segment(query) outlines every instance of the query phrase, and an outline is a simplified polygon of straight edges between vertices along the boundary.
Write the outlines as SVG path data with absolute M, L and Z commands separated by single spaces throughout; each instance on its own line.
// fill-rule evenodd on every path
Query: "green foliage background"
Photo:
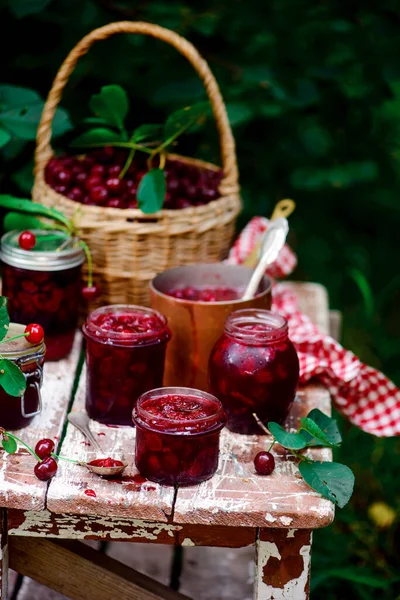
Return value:
M 344 343 L 367 362 L 383 370 L 400 385 L 400 275 L 399 271 L 400 179 L 400 6 L 398 0 L 349 0 L 345 2 L 305 0 L 158 0 L 135 2 L 112 0 L 0 0 L 1 83 L 29 88 L 44 98 L 60 64 L 73 45 L 94 27 L 125 18 L 151 21 L 178 31 L 192 41 L 208 61 L 221 86 L 235 133 L 245 207 L 241 225 L 253 214 L 269 215 L 277 199 L 293 197 L 298 206 L 291 220 L 291 242 L 300 259 L 296 277 L 320 282 L 328 287 L 332 305 L 344 314 Z M 379 529 L 367 513 L 372 503 L 382 501 L 397 511 L 400 495 L 397 472 L 400 448 L 398 439 L 376 440 L 342 422 L 346 440 L 336 459 L 350 465 L 356 474 L 356 490 L 350 506 L 338 512 L 334 526 L 315 534 L 313 566 L 313 599 L 332 600 L 349 598 L 393 600 L 400 593 L 396 573 L 400 556 L 398 516 L 390 526 Z M 88 98 L 104 84 L 117 83 L 128 89 L 134 107 L 132 125 L 161 119 L 173 109 L 204 99 L 204 90 L 191 68 L 177 53 L 160 42 L 135 36 L 120 36 L 96 46 L 78 66 L 61 103 L 73 122 L 86 115 Z M 23 90 L 7 100 L 0 91 L 1 190 L 23 194 L 30 190 L 34 131 L 42 105 L 36 94 L 30 111 L 10 114 Z M 178 150 L 218 162 L 218 140 L 210 122 L 205 132 L 182 141 Z M 70 126 L 67 113 L 59 112 L 56 135 L 65 132 Z

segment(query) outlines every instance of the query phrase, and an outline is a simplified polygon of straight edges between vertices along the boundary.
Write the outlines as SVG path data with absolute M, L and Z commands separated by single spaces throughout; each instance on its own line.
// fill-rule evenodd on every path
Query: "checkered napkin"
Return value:
M 283 315 L 288 320 L 290 337 L 298 353 L 300 364 L 300 380 L 302 384 L 314 377 L 318 378 L 330 391 L 336 408 L 354 424 L 366 432 L 378 436 L 386 437 L 400 435 L 400 390 L 379 371 L 362 363 L 353 353 L 345 349 L 331 337 L 322 333 L 299 309 L 295 295 L 290 291 L 284 283 L 275 283 L 273 290 L 273 310 Z M 231 249 L 227 262 L 231 264 L 241 264 L 253 249 L 262 234 L 268 228 L 268 220 L 261 217 L 254 217 L 242 232 Z M 297 263 L 297 258 L 289 247 L 285 245 L 275 263 L 267 270 L 267 274 L 274 278 L 282 278 L 291 273 Z

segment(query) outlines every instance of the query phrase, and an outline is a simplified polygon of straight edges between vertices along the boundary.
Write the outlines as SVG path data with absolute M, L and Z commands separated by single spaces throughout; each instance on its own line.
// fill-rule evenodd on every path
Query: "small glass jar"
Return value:
M 149 390 L 162 385 L 166 347 L 171 335 L 166 319 L 161 313 L 150 309 L 132 305 L 112 305 L 96 309 L 88 317 L 83 327 L 83 332 L 87 342 L 86 349 L 87 369 L 86 410 L 91 418 L 106 424 L 121 425 L 132 425 L 132 410 L 139 396 Z
M 81 268 L 86 256 L 81 247 L 77 245 L 77 240 L 62 232 L 41 230 L 32 230 L 36 237 L 36 244 L 32 250 L 21 249 L 18 242 L 20 232 L 12 231 L 2 236 L 0 255 L 2 266 L 2 294 L 8 297 L 8 308 L 11 321 L 24 324 L 37 323 L 44 327 L 46 346 L 46 360 L 58 360 L 67 356 L 71 351 L 78 321 L 79 301 L 81 290 Z
M 4 389 L 0 386 L 0 426 L 7 430 L 21 429 L 29 425 L 35 415 L 41 412 L 42 404 L 40 388 L 42 383 L 43 373 L 43 366 L 45 351 L 45 346 L 43 340 L 40 344 L 34 345 L 27 342 L 26 338 L 21 338 L 7 342 L 7 338 L 24 333 L 25 326 L 11 322 L 4 342 L 0 346 L 1 352 L 1 356 L 12 361 L 20 368 L 26 379 L 26 389 L 24 395 L 20 397 L 11 396 L 6 393 Z
M 167 387 L 149 391 L 140 397 L 133 412 L 133 420 L 137 428 L 136 435 L 135 458 L 136 466 L 142 476 L 152 481 L 167 485 L 190 485 L 197 484 L 212 477 L 218 466 L 220 432 L 226 421 L 225 413 L 219 400 L 214 396 L 203 391 L 184 387 Z
M 286 418 L 291 404 L 294 399 L 299 379 L 299 363 L 296 351 L 288 336 L 288 322 L 281 316 L 266 310 L 249 309 L 234 312 L 228 318 L 225 325 L 225 332 L 216 343 L 211 353 L 209 363 L 209 375 L 210 389 L 221 401 L 227 414 L 227 426 L 232 431 L 245 434 L 256 434 L 263 433 L 255 420 L 253 413 L 264 423 L 275 421 L 282 424 Z

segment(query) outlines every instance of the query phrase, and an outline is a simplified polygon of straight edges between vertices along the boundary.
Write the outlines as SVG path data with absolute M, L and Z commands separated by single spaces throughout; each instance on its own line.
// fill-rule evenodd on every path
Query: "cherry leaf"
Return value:
M 8 298 L 4 296 L 0 296 L 0 341 L 3 340 L 7 333 L 9 328 L 9 317 L 7 305 L 8 303 Z
M 13 396 L 20 397 L 24 394 L 26 387 L 26 383 L 25 376 L 17 366 L 17 365 L 10 360 L 2 358 L 4 359 L 0 359 L 0 384 L 8 395 Z
M 302 461 L 299 465 L 299 470 L 306 483 L 313 489 L 336 504 L 342 509 L 350 499 L 353 492 L 355 478 L 350 468 L 342 464 L 333 462 L 310 462 Z
M 14 438 L 4 435 L 2 441 L 2 446 L 6 452 L 10 454 L 14 454 L 16 452 L 17 448 L 17 443 Z
M 176 111 L 170 115 L 166 122 L 164 130 L 165 140 L 174 139 L 184 131 L 205 120 L 209 112 L 209 102 L 202 102 L 194 105 L 183 108 Z
M 94 128 L 82 134 L 73 140 L 70 145 L 71 147 L 92 146 L 104 146 L 104 145 L 116 142 L 123 141 L 121 134 L 117 132 L 110 129 L 104 128 Z
M 90 107 L 96 115 L 107 122 L 110 126 L 116 126 L 119 130 L 123 130 L 124 125 L 124 121 L 127 115 L 129 108 L 129 100 L 126 91 L 119 85 L 102 86 L 100 93 L 93 95 L 90 101 Z
M 140 142 L 144 140 L 148 140 L 150 139 L 154 140 L 162 136 L 163 127 L 159 125 L 153 124 L 143 124 L 134 130 L 131 140 L 136 143 Z
M 155 168 L 146 173 L 141 180 L 138 188 L 137 195 L 139 207 L 144 214 L 151 214 L 160 210 L 163 206 L 166 190 L 166 182 L 164 170 L 157 168 Z
M 287 449 L 294 450 L 298 450 L 302 449 L 306 447 L 307 443 L 304 437 L 299 433 L 290 433 L 288 432 L 276 422 L 268 422 L 268 429 L 273 436 L 280 445 Z
M 322 431 L 330 445 L 338 445 L 342 442 L 342 438 L 336 420 L 326 415 L 318 409 L 314 409 L 307 415 L 307 419 L 311 419 Z M 316 446 L 320 445 L 318 440 L 313 437 L 312 432 L 303 431 L 302 434 L 307 440 L 307 446 Z
M 304 435 L 305 431 L 311 437 L 307 442 L 308 445 L 316 446 L 320 446 L 331 447 L 332 445 L 328 439 L 326 435 L 318 425 L 309 417 L 305 417 L 300 419 L 300 427 L 299 431 L 301 431 L 302 435 L 307 438 L 308 437 Z

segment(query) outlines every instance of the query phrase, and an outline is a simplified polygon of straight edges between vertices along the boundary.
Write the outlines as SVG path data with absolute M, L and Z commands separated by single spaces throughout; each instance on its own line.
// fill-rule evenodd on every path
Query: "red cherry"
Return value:
M 26 326 L 25 330 L 26 336 L 27 341 L 32 344 L 37 344 L 43 341 L 44 337 L 44 331 L 42 326 L 38 324 L 33 323 Z
M 109 177 L 105 182 L 106 187 L 112 192 L 117 193 L 121 191 L 123 187 L 124 182 L 117 177 Z
M 83 287 L 81 291 L 83 298 L 87 301 L 92 301 L 97 298 L 100 293 L 100 289 L 98 285 L 93 285 L 91 286 L 87 286 Z
M 270 452 L 266 451 L 262 451 L 257 454 L 254 459 L 254 464 L 256 472 L 260 475 L 270 475 L 273 471 L 275 467 L 275 461 L 274 457 Z
M 52 452 L 54 451 L 55 445 L 52 439 L 42 439 L 37 442 L 37 443 L 35 447 L 35 452 L 39 458 L 44 459 L 50 457 Z
M 90 198 L 93 202 L 101 204 L 105 202 L 108 198 L 108 192 L 106 188 L 102 185 L 98 185 L 93 187 L 92 187 L 89 192 Z
M 103 182 L 102 178 L 98 175 L 90 175 L 86 180 L 84 184 L 85 189 L 89 192 L 90 192 L 93 187 L 97 186 L 101 186 Z
M 37 463 L 34 468 L 34 472 L 37 478 L 43 481 L 46 481 L 50 479 L 55 475 L 57 471 L 58 465 L 56 461 L 53 457 L 49 457 L 40 462 Z
M 25 231 L 20 234 L 20 235 L 18 239 L 19 245 L 22 249 L 26 250 L 30 250 L 35 247 L 36 242 L 36 238 L 34 234 L 29 231 Z

